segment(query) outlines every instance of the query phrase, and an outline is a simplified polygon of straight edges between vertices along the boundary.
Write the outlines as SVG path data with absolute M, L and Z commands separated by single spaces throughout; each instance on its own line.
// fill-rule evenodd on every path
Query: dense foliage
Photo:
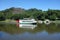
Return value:
M 18 19 L 29 18 L 35 18 L 37 20 L 45 20 L 46 19 L 55 20 L 60 18 L 60 10 L 56 10 L 48 9 L 47 11 L 43 11 L 39 9 L 33 8 L 27 10 L 20 8 L 15 8 L 14 7 L 4 10 L 0 11 L 0 20 L 10 19 L 14 19 L 14 20 Z

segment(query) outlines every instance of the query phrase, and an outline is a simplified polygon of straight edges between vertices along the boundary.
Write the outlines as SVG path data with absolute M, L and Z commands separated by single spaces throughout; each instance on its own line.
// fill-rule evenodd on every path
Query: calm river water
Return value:
M 47 25 L 43 24 L 38 24 L 37 27 L 33 28 L 35 29 L 24 28 L 20 28 L 15 24 L 5 24 L 7 23 L 4 24 L 0 23 L 0 40 L 60 40 L 60 24 L 51 24 Z

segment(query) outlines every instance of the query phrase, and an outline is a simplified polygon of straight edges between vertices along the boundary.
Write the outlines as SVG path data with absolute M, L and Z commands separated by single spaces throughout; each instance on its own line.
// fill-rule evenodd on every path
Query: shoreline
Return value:
M 50 21 L 52 20 L 47 20 L 41 21 L 43 20 L 37 20 L 37 23 L 41 23 L 42 24 L 44 22 L 48 23 L 46 22 L 48 21 L 50 23 L 60 23 L 60 20 Z M 15 20 L 10 20 L 8 19 L 4 21 L 0 21 L 0 24 L 3 23 L 15 24 L 17 24 L 17 21 Z

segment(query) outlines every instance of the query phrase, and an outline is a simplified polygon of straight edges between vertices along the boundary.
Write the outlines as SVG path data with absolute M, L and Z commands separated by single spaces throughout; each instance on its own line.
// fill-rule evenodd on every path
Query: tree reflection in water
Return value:
M 35 33 L 45 31 L 49 33 L 49 34 L 53 33 L 60 32 L 60 24 L 52 24 L 54 23 L 48 25 L 42 24 L 37 24 L 37 27 L 31 30 L 31 29 L 20 28 L 17 26 L 15 25 L 17 24 L 0 24 L 0 31 L 6 32 L 12 34 L 25 33 L 23 32 Z

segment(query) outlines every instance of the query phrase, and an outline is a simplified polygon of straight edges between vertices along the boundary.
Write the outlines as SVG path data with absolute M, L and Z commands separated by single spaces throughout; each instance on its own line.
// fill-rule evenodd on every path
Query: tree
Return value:
M 5 20 L 5 18 L 4 14 L 0 12 L 0 21 L 1 21 Z

